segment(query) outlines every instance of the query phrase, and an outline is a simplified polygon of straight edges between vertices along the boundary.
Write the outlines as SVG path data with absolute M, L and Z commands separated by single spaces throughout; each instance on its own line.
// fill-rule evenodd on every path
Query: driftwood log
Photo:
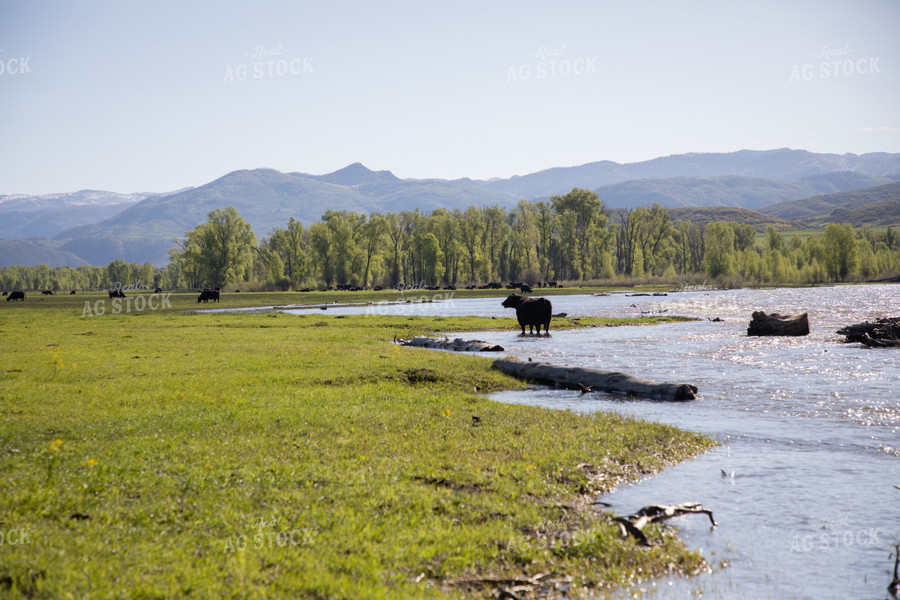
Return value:
M 808 335 L 810 331 L 808 317 L 808 312 L 797 315 L 780 315 L 776 313 L 767 314 L 761 311 L 752 312 L 752 319 L 747 330 L 747 336 L 803 336 Z
M 858 342 L 868 347 L 900 347 L 900 317 L 877 319 L 874 323 L 866 322 L 845 327 L 836 332 L 844 336 L 847 343 Z
M 698 390 L 696 386 L 684 384 L 660 383 L 621 373 L 567 366 L 560 366 L 547 363 L 529 362 L 506 359 L 498 359 L 493 362 L 493 367 L 515 377 L 531 380 L 554 383 L 571 389 L 580 389 L 582 393 L 591 391 L 612 392 L 669 401 L 678 401 L 693 400 Z
M 431 338 L 422 336 L 418 336 L 410 339 L 403 339 L 397 340 L 401 345 L 415 347 L 465 352 L 496 352 L 505 351 L 502 346 L 490 344 L 480 340 L 464 340 L 460 338 L 456 338 L 452 340 L 448 337 L 442 338 Z
M 713 527 L 717 526 L 711 510 L 703 508 L 700 503 L 684 503 L 675 505 L 647 505 L 634 514 L 626 517 L 617 517 L 613 520 L 620 525 L 623 536 L 632 535 L 643 545 L 650 545 L 642 530 L 647 524 L 665 521 L 672 518 L 688 514 L 707 514 Z

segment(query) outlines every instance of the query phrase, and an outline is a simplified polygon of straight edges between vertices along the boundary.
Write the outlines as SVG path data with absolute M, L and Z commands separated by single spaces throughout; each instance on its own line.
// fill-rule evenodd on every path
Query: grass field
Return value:
M 95 309 L 104 296 L 29 296 L 25 302 L 0 304 L 0 593 L 16 598 L 178 598 L 191 597 L 404 598 L 489 597 L 504 580 L 547 574 L 546 581 L 570 581 L 570 595 L 674 572 L 692 573 L 706 568 L 702 556 L 688 550 L 668 530 L 652 529 L 650 549 L 621 538 L 609 515 L 590 507 L 586 497 L 701 452 L 712 442 L 698 435 L 609 415 L 587 415 L 491 402 L 480 394 L 522 384 L 491 369 L 489 358 L 398 347 L 392 339 L 442 331 L 514 328 L 513 319 L 331 316 L 324 312 L 300 316 L 271 313 L 196 313 L 196 294 L 173 295 L 165 308 L 113 312 L 108 297 L 102 316 Z M 242 305 L 293 304 L 292 294 L 245 294 Z M 332 302 L 343 294 L 308 300 Z

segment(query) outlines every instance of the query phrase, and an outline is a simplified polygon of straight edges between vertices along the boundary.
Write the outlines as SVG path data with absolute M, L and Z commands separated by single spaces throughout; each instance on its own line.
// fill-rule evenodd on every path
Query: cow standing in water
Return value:
M 539 336 L 543 324 L 546 335 L 549 335 L 549 326 L 552 314 L 552 303 L 547 299 L 542 297 L 538 298 L 525 298 L 517 294 L 511 294 L 507 299 L 502 302 L 502 306 L 506 308 L 515 308 L 518 322 L 522 329 L 522 335 L 525 335 L 525 326 L 529 327 L 530 333 L 534 334 L 534 326 L 537 326 L 537 332 Z

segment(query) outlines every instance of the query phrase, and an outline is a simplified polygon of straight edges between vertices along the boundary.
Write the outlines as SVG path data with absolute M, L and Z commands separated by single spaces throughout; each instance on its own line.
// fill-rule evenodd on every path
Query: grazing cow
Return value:
M 117 289 L 108 290 L 109 298 L 124 298 L 126 297 L 122 289 L 120 288 L 115 288 Z
M 215 302 L 219 302 L 220 292 L 215 290 L 210 290 L 206 289 L 208 290 L 203 290 L 198 298 L 198 303 L 203 302 L 207 302 L 212 299 Z
M 548 281 L 547 283 L 547 287 L 550 287 L 555 288 L 558 286 L 558 282 L 556 281 Z
M 156 289 L 155 287 L 154 293 L 157 294 L 161 293 L 161 288 L 157 287 Z
M 53 291 L 49 290 L 42 290 L 41 293 L 43 295 L 53 295 Z
M 530 293 L 533 291 L 531 286 L 528 285 L 523 283 L 520 287 L 520 289 L 523 294 L 526 293 Z
M 10 300 L 16 301 L 20 300 L 25 301 L 25 295 L 23 291 L 13 291 L 7 296 L 7 301 L 12 301 Z
M 69 295 L 76 295 L 76 290 L 71 290 Z
M 7 292 L 5 291 L 3 291 L 2 294 L 2 296 L 5 296 L 3 297 L 7 296 Z
M 490 289 L 501 289 L 503 285 L 499 282 L 491 282 L 487 284 L 487 288 Z
M 549 335 L 549 326 L 552 315 L 552 305 L 550 301 L 543 297 L 537 298 L 525 298 L 516 294 L 510 294 L 507 299 L 502 302 L 502 306 L 506 308 L 515 308 L 518 322 L 522 329 L 522 335 L 524 335 L 526 325 L 529 326 L 530 333 L 534 334 L 534 326 L 537 326 L 537 332 L 539 336 L 543 324 L 546 333 Z

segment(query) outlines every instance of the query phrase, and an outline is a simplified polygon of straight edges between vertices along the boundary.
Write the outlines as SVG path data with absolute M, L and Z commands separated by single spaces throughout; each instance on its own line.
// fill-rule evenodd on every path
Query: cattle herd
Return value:
M 529 327 L 529 333 L 534 334 L 536 326 L 538 336 L 542 329 L 549 336 L 549 327 L 552 316 L 552 303 L 546 298 L 524 297 L 516 293 L 511 293 L 502 303 L 502 307 L 515 309 L 518 322 L 522 330 L 522 335 L 526 335 L 525 328 Z M 220 288 L 202 288 L 196 302 L 220 302 Z M 505 287 L 509 289 L 517 289 L 523 294 L 533 292 L 532 286 L 522 282 L 512 282 Z M 4 291 L 2 295 L 6 297 L 6 301 L 25 301 L 25 291 L 16 291 L 8 292 Z M 468 285 L 465 289 L 502 289 L 502 284 L 498 282 L 492 282 L 482 286 Z M 109 298 L 125 298 L 124 292 L 120 287 L 108 290 Z M 559 287 L 556 281 L 538 282 L 534 287 Z M 348 291 L 357 291 L 364 288 L 347 285 L 339 285 L 338 289 Z M 400 284 L 396 289 L 400 290 L 413 289 L 420 286 L 407 286 Z M 42 295 L 53 295 L 52 290 L 41 290 Z M 441 289 L 436 286 L 422 286 L 426 289 Z M 442 289 L 454 290 L 455 286 L 446 286 Z M 157 287 L 153 293 L 160 293 L 161 289 Z M 312 291 L 306 288 L 298 291 L 307 292 Z M 381 290 L 381 286 L 375 286 L 375 290 Z M 73 295 L 77 292 L 72 290 L 69 295 Z

